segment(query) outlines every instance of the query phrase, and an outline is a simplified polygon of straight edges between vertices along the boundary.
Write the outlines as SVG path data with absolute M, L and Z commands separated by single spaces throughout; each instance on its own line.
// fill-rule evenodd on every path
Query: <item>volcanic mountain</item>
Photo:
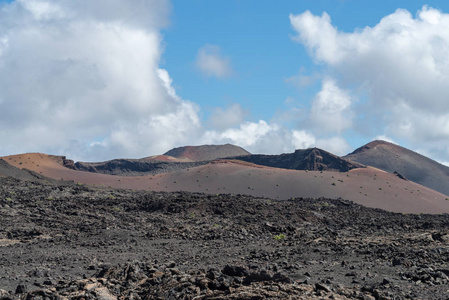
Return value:
M 355 168 L 366 167 L 358 163 L 350 162 L 326 151 L 316 148 L 312 148 L 301 150 L 297 150 L 293 153 L 282 154 L 278 155 L 263 155 L 251 154 L 247 151 L 239 147 L 227 144 L 228 145 L 216 145 L 190 146 L 172 149 L 161 156 L 174 158 L 170 160 L 153 159 L 154 157 L 138 159 L 116 159 L 104 162 L 92 163 L 78 162 L 74 163 L 66 159 L 63 160 L 65 166 L 76 170 L 113 175 L 136 176 L 165 173 L 194 167 L 206 164 L 214 160 L 228 158 L 252 163 L 257 165 L 278 168 L 296 170 L 325 171 L 336 171 L 345 172 Z M 232 156 L 239 153 L 244 155 Z
M 7 156 L 0 159 L 0 299 L 137 299 L 143 296 L 153 299 L 332 299 L 404 299 L 446 299 L 448 282 L 449 197 L 434 190 L 380 169 L 351 162 L 316 148 L 278 155 L 245 155 L 209 160 L 221 146 L 202 146 L 194 149 L 187 147 L 166 155 L 135 159 L 118 159 L 101 163 L 76 163 L 64 156 L 31 153 Z M 358 155 L 375 149 L 374 162 L 390 157 L 380 141 L 352 153 Z M 409 155 L 413 167 L 421 167 L 428 161 L 394 145 L 388 149 L 400 157 Z M 232 151 L 224 151 L 218 156 L 229 155 Z
M 280 155 L 283 159 L 269 156 L 270 159 L 290 162 L 290 164 L 285 163 L 283 168 L 265 166 L 232 158 L 190 163 L 189 168 L 184 165 L 168 165 L 171 169 L 155 173 L 147 172 L 131 176 L 131 172 L 124 172 L 120 175 L 95 171 L 76 170 L 76 164 L 62 156 L 56 156 L 37 153 L 32 153 L 9 156 L 2 158 L 17 168 L 26 168 L 44 176 L 58 180 L 73 181 L 80 185 L 84 184 L 112 188 L 173 192 L 178 191 L 198 192 L 209 194 L 237 194 L 276 199 L 287 199 L 300 197 L 309 198 L 340 198 L 370 207 L 380 208 L 388 211 L 408 213 L 449 213 L 449 204 L 448 197 L 431 189 L 410 181 L 403 180 L 394 174 L 370 167 L 352 168 L 357 165 L 348 163 L 344 168 L 351 170 L 343 172 L 338 168 L 320 164 L 327 161 L 325 152 L 314 149 L 300 151 L 287 155 Z M 299 155 L 303 151 L 309 154 L 304 156 L 313 158 L 314 165 L 304 164 L 308 169 L 304 170 L 296 170 L 300 165 L 291 164 L 295 161 L 290 156 Z M 336 161 L 344 164 L 345 160 L 336 157 L 337 160 L 329 160 L 335 165 Z M 312 170 L 313 165 L 316 170 Z
M 206 164 L 208 161 L 225 158 L 233 156 L 243 156 L 251 154 L 242 148 L 234 145 L 227 144 L 225 145 L 213 145 L 191 146 L 175 148 L 162 155 L 151 156 L 139 159 L 115 159 L 103 162 L 75 162 L 68 160 L 64 160 L 64 166 L 75 170 L 114 175 L 134 176 L 151 175 L 176 171 Z
M 162 173 L 166 173 L 174 171 L 193 167 L 205 164 L 207 163 L 207 161 L 201 162 L 195 162 L 191 161 L 187 162 L 178 160 L 162 160 L 161 157 L 171 157 L 163 155 L 156 158 L 130 159 L 116 159 L 108 161 L 95 163 L 93 162 L 76 162 L 70 161 L 63 166 L 76 170 L 113 175 L 134 176 L 153 175 Z
M 235 159 L 253 163 L 259 165 L 278 168 L 297 170 L 322 171 L 336 171 L 345 172 L 355 168 L 360 168 L 365 167 L 358 163 L 351 162 L 318 148 L 310 148 L 308 149 L 303 149 L 297 150 L 293 153 L 277 155 L 249 155 L 237 157 Z
M 385 141 L 377 140 L 364 145 L 344 157 L 345 159 L 374 167 L 391 173 L 396 172 L 408 179 L 415 182 L 449 196 L 449 168 L 429 158 L 403 147 Z
M 175 148 L 163 154 L 169 156 L 171 156 L 180 159 L 188 159 L 192 161 L 208 161 L 223 158 L 233 157 L 250 155 L 251 153 L 240 147 L 234 145 L 228 144 L 223 145 L 212 145 L 192 146 L 188 146 Z

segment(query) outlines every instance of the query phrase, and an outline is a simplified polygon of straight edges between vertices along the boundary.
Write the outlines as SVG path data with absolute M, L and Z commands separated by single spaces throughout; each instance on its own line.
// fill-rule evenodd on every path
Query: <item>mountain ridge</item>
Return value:
M 400 170 L 395 174 L 373 167 L 350 161 L 318 148 L 297 149 L 292 153 L 276 155 L 248 155 L 186 163 L 154 160 L 154 156 L 135 160 L 120 159 L 97 163 L 85 163 L 90 170 L 80 170 L 80 164 L 61 156 L 32 153 L 3 157 L 16 168 L 29 170 L 50 178 L 94 186 L 123 189 L 173 192 L 178 191 L 196 192 L 210 194 L 238 194 L 275 199 L 289 199 L 293 197 L 326 198 L 340 198 L 356 202 L 365 206 L 379 208 L 400 213 L 430 213 L 434 214 L 449 213 L 449 197 L 435 190 L 419 184 Z M 383 153 L 392 154 L 398 160 L 402 159 L 399 150 L 411 154 L 410 150 L 393 146 L 392 151 L 382 148 L 383 142 L 376 142 L 355 153 L 362 154 L 379 148 Z M 200 149 L 212 150 L 217 148 L 208 146 Z M 376 162 L 383 157 L 372 155 Z M 415 155 L 420 160 L 424 160 L 419 156 Z
M 336 171 L 345 172 L 357 168 L 364 168 L 365 166 L 358 163 L 350 162 L 338 156 L 324 150 L 314 147 L 316 148 L 298 149 L 291 153 L 286 153 L 278 155 L 272 155 L 254 154 L 246 156 L 236 157 L 234 158 L 241 160 L 264 166 L 273 167 L 296 170 L 321 171 Z

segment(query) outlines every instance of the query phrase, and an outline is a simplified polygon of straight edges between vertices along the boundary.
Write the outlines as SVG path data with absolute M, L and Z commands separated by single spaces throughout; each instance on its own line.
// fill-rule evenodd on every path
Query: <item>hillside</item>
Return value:
M 168 192 L 179 191 L 200 192 L 210 194 L 241 194 L 287 200 L 293 197 L 328 198 L 340 198 L 370 207 L 381 208 L 390 211 L 408 213 L 430 213 L 434 214 L 449 213 L 449 202 L 447 196 L 413 182 L 401 179 L 393 174 L 372 168 L 356 168 L 348 172 L 332 171 L 315 171 L 291 170 L 262 166 L 238 160 L 219 160 L 193 167 L 155 175 L 135 176 L 124 176 L 87 172 L 64 167 L 69 161 L 63 157 L 36 153 L 11 156 L 4 158 L 19 168 L 27 168 L 41 175 L 59 180 L 63 180 L 94 186 L 138 190 L 164 191 Z
M 429 158 L 410 150 L 392 143 L 377 140 L 369 143 L 357 149 L 344 157 L 345 159 L 374 167 L 391 173 L 398 172 L 406 178 L 417 183 L 435 190 L 449 196 L 449 167 L 443 165 Z
M 345 172 L 355 168 L 365 167 L 358 163 L 350 162 L 328 152 L 318 148 L 309 148 L 311 149 L 297 150 L 293 153 L 274 155 L 251 155 L 235 157 L 235 159 L 246 161 L 259 165 L 287 169 L 317 171 L 336 171 Z
M 190 168 L 208 163 L 206 162 L 187 162 L 167 161 L 148 159 L 114 159 L 106 162 L 94 163 L 76 162 L 74 165 L 76 170 L 104 174 L 126 176 L 136 176 L 153 175 L 162 173 L 166 173 L 178 170 Z
M 188 146 L 175 148 L 162 155 L 158 155 L 137 159 L 115 159 L 103 162 L 75 162 L 68 160 L 64 161 L 64 166 L 75 170 L 112 175 L 129 176 L 136 176 L 153 175 L 163 173 L 167 173 L 179 170 L 186 169 L 206 164 L 208 161 L 235 156 L 240 156 L 249 155 L 250 153 L 240 147 L 228 144 L 224 145 L 216 145 Z
M 63 162 L 65 166 L 76 170 L 113 175 L 132 176 L 138 176 L 151 175 L 171 172 L 203 165 L 213 160 L 225 158 L 237 153 L 245 153 L 231 158 L 259 165 L 284 169 L 299 170 L 322 171 L 336 171 L 345 172 L 355 168 L 365 167 L 357 163 L 350 162 L 326 151 L 317 148 L 301 150 L 297 150 L 293 153 L 274 155 L 265 155 L 251 154 L 239 147 L 227 144 L 229 145 L 224 145 L 190 146 L 172 149 L 160 157 L 171 157 L 174 159 L 168 160 L 164 160 L 152 158 L 134 159 L 116 159 L 104 162 L 92 163 L 78 162 L 74 163 L 67 159 Z
M 170 156 L 180 159 L 189 159 L 193 161 L 206 161 L 230 157 L 250 155 L 251 153 L 240 147 L 234 145 L 228 144 L 223 145 L 213 145 L 191 146 L 187 146 L 175 148 L 163 154 Z
M 34 172 L 27 169 L 23 169 L 16 167 L 13 166 L 6 161 L 2 159 L 0 159 L 0 176 L 5 177 L 11 177 L 22 180 L 31 180 L 35 181 L 48 179 Z

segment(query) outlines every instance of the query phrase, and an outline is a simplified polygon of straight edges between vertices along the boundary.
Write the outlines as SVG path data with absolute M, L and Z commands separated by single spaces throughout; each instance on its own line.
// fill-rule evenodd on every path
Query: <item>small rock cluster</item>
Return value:
M 128 299 L 208 299 L 212 300 L 239 299 L 243 300 L 268 299 L 349 299 L 355 297 L 362 299 L 374 299 L 370 291 L 360 292 L 345 288 L 318 283 L 314 284 L 307 284 L 292 280 L 287 276 L 265 270 L 253 270 L 248 267 L 227 265 L 220 271 L 213 269 L 206 270 L 202 269 L 188 272 L 181 272 L 173 261 L 161 266 L 135 262 L 121 267 L 104 267 L 91 278 L 55 284 L 49 283 L 44 287 L 28 292 L 22 284 L 18 286 L 14 296 L 1 289 L 0 294 L 0 300 L 15 299 L 101 299 L 105 300 Z

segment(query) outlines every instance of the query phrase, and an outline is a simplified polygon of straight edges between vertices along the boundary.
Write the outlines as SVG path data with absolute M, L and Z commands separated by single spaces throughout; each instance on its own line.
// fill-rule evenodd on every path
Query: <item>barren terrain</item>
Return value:
M 170 172 L 143 176 L 121 176 L 75 170 L 64 167 L 63 157 L 36 153 L 3 157 L 5 161 L 18 168 L 25 168 L 47 177 L 59 180 L 63 179 L 94 186 L 153 191 L 184 191 L 217 194 L 225 193 L 234 194 L 242 194 L 284 200 L 296 197 L 313 198 L 325 197 L 330 198 L 343 198 L 369 207 L 380 208 L 390 211 L 408 213 L 449 213 L 449 197 L 428 188 L 407 180 L 402 179 L 394 174 L 370 167 L 353 169 L 347 172 L 327 171 L 290 170 L 263 166 L 237 160 L 231 160 L 227 159 L 214 161 L 189 168 L 184 168 Z
M 139 299 L 200 299 L 328 298 L 339 299 L 355 298 L 366 299 L 446 299 L 449 291 L 449 215 L 398 214 L 367 208 L 342 200 L 300 198 L 283 201 L 239 195 L 209 195 L 181 192 L 175 193 L 132 191 L 88 187 L 75 184 L 42 184 L 2 177 L 0 181 L 0 216 L 2 223 L 0 230 L 0 295 L 0 299 L 19 298 L 54 299 L 58 297 L 114 299 L 120 297 Z
M 383 141 L 374 141 L 357 149 L 352 153 L 345 156 L 346 159 L 375 167 L 392 173 L 396 171 L 410 180 L 449 196 L 449 167 L 443 165 L 431 159 L 413 151 L 391 143 Z
M 449 291 L 449 197 L 405 178 L 402 173 L 390 173 L 380 169 L 351 162 L 316 148 L 275 156 L 246 154 L 243 149 L 230 145 L 210 146 L 180 147 L 164 155 L 137 159 L 119 159 L 98 163 L 75 163 L 63 156 L 30 153 L 2 157 L 0 163 L 0 299 L 333 299 L 447 299 Z M 227 158 L 221 157 L 239 153 L 243 155 Z

